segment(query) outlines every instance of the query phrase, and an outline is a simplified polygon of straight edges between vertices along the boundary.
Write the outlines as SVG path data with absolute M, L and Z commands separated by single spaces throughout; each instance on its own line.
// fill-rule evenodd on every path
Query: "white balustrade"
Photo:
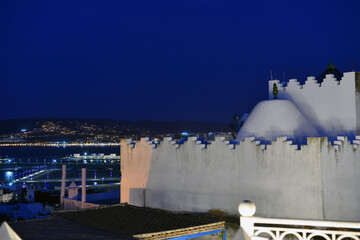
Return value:
M 297 239 L 300 240 L 317 240 L 321 239 L 330 240 L 347 240 L 349 239 L 360 240 L 360 223 L 356 222 L 347 222 L 329 221 L 311 220 L 289 219 L 266 218 L 260 217 L 254 217 L 256 209 L 255 204 L 249 201 L 245 201 L 239 205 L 240 221 L 241 228 L 245 234 L 245 238 L 260 239 L 266 238 L 276 240 L 281 240 L 289 238 L 293 240 Z

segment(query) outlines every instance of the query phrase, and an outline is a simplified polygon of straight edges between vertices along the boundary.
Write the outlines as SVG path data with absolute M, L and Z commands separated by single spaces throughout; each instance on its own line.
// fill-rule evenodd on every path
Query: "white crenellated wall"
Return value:
M 360 77 L 359 73 L 351 72 L 346 72 L 340 82 L 331 74 L 327 75 L 321 84 L 317 82 L 314 77 L 308 77 L 304 85 L 300 85 L 296 79 L 290 79 L 286 87 L 277 80 L 273 80 L 269 81 L 269 98 L 273 100 L 273 84 L 276 83 L 278 88 L 278 98 L 292 101 L 299 109 L 318 129 L 323 135 L 333 137 L 339 135 L 344 135 L 353 136 L 360 133 Z
M 356 148 L 360 141 L 360 137 L 353 143 L 349 142 L 346 137 L 339 137 L 337 141 L 331 143 L 325 138 L 308 138 L 308 144 L 301 146 L 300 150 L 285 138 L 279 138 L 270 145 L 264 146 L 252 138 L 248 138 L 235 145 L 219 137 L 209 143 L 194 138 L 190 138 L 181 144 L 168 137 L 157 143 L 144 139 L 138 142 L 121 142 L 122 170 L 121 195 L 129 196 L 131 192 L 135 192 L 144 185 L 146 189 L 145 196 L 135 195 L 132 199 L 127 198 L 130 204 L 145 205 L 151 207 L 180 211 L 207 211 L 211 209 L 221 209 L 236 215 L 238 203 L 244 200 L 250 200 L 255 203 L 258 208 L 257 215 L 268 217 L 319 219 L 353 221 L 360 221 L 360 183 L 357 176 L 360 171 L 360 150 Z

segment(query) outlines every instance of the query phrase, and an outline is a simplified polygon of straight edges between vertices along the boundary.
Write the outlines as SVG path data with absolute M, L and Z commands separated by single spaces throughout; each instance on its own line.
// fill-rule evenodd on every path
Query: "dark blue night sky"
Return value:
M 347 71 L 349 63 L 357 61 L 360 69 L 360 44 L 359 17 L 360 1 L 213 1 L 209 0 L 119 1 L 10 1 L 0 0 L 0 83 L 1 97 L 0 119 L 38 117 L 95 118 L 138 120 L 146 119 L 161 120 L 195 120 L 215 122 L 229 122 L 234 113 L 245 113 L 250 111 L 258 101 L 266 99 L 270 68 L 282 81 L 284 71 L 287 79 L 294 76 L 303 82 L 310 73 L 318 77 L 331 60 L 340 71 Z

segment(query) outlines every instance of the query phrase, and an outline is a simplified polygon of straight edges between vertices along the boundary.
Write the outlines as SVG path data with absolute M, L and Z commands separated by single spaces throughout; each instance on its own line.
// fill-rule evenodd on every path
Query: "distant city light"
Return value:
M 181 135 L 184 136 L 188 136 L 191 135 L 187 132 L 182 132 Z
M 21 132 L 26 132 L 28 130 L 26 129 L 21 129 Z

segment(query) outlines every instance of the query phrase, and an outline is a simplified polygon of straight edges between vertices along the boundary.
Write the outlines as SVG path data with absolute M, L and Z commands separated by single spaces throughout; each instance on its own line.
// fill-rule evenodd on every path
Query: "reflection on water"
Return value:
M 113 162 L 109 161 L 96 160 L 87 162 L 70 160 L 64 158 L 77 153 L 81 154 L 103 153 L 107 155 L 114 153 L 119 156 L 120 152 L 120 147 L 105 147 L 89 148 L 69 147 L 65 149 L 50 147 L 8 147 L 0 148 L 0 156 L 4 156 L 0 167 L 0 183 L 3 182 L 13 181 L 19 179 L 23 182 L 25 181 L 30 184 L 41 185 L 45 187 L 52 186 L 61 186 L 61 165 L 66 163 L 67 167 L 66 177 L 68 181 L 74 181 L 78 184 L 81 184 L 81 168 L 87 168 L 87 184 L 95 185 L 105 183 L 119 183 L 120 179 L 120 164 L 118 160 Z M 8 160 L 3 160 L 6 155 Z

